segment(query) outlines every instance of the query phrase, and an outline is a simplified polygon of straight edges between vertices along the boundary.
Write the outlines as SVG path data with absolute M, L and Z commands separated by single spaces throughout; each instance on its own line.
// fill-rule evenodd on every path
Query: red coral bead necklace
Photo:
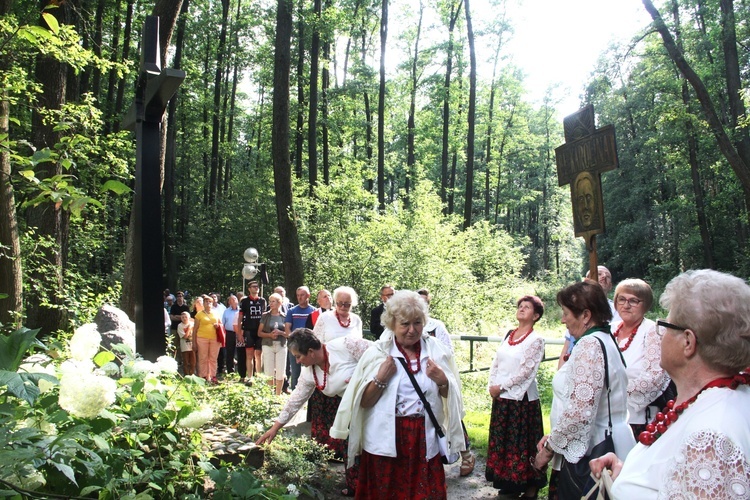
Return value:
M 522 342 L 533 332 L 533 328 L 516 340 L 512 339 L 518 330 L 518 328 L 516 328 L 516 329 L 512 331 L 508 337 L 508 344 L 512 346 L 518 345 Z
M 618 340 L 618 346 L 621 352 L 626 351 L 630 346 L 636 334 L 638 329 L 642 323 L 643 319 L 634 328 L 629 335 L 626 343 L 623 347 L 619 347 L 619 336 L 620 332 L 624 325 L 624 321 L 620 323 L 620 324 L 616 330 L 614 335 Z
M 323 372 L 323 383 L 321 386 L 319 383 L 316 372 L 316 366 L 312 366 L 313 375 L 316 387 L 318 390 L 323 391 L 327 384 L 327 380 L 329 368 L 329 364 L 327 348 L 324 343 L 323 348 L 324 361 L 322 370 Z
M 689 399 L 677 405 L 674 400 L 670 400 L 661 412 L 657 413 L 654 419 L 651 423 L 646 425 L 646 430 L 640 433 L 637 440 L 642 444 L 649 446 L 655 442 L 662 434 L 664 434 L 671 424 L 678 420 L 679 416 L 695 401 L 701 393 L 707 389 L 715 387 L 726 387 L 734 390 L 740 385 L 750 383 L 750 375 L 744 374 L 741 374 L 730 377 L 717 378 L 705 385 L 702 389 Z
M 350 327 L 351 321 L 351 315 L 347 317 L 346 323 L 342 322 L 338 312 L 336 310 L 335 315 L 337 320 L 341 327 L 346 328 Z
M 416 360 L 416 369 L 412 369 L 412 364 L 410 359 L 407 355 L 404 349 L 398 341 L 394 337 L 394 341 L 399 352 L 403 355 L 407 362 L 407 369 L 413 374 L 418 373 L 421 369 L 421 363 L 420 359 L 421 355 L 421 340 L 415 344 L 416 348 L 415 350 Z

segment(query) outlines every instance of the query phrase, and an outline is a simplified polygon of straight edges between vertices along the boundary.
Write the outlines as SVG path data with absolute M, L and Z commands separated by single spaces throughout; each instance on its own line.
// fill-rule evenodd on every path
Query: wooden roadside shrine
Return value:
M 591 104 L 577 112 L 564 118 L 563 124 L 566 143 L 555 149 L 559 186 L 570 184 L 575 234 L 584 238 L 589 255 L 590 278 L 598 280 L 598 261 L 596 247 L 596 235 L 605 232 L 605 225 L 601 185 L 601 173 L 617 168 L 618 162 L 614 125 L 608 125 L 596 130 L 594 120 L 594 110 Z
M 139 75 L 134 102 L 122 121 L 122 128 L 136 131 L 136 159 L 134 205 L 134 264 L 136 344 L 137 350 L 145 359 L 153 361 L 166 352 L 166 341 L 162 290 L 163 286 L 161 192 L 161 165 L 160 158 L 162 119 L 168 103 L 184 79 L 185 72 L 178 69 L 161 69 L 158 16 L 147 16 L 144 25 Z

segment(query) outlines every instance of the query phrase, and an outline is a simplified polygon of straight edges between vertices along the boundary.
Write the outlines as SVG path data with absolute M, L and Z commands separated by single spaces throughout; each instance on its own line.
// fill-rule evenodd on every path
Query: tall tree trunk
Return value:
M 720 0 L 721 12 L 722 43 L 726 84 L 729 104 L 730 124 L 735 147 L 744 164 L 750 173 L 750 129 L 738 126 L 740 118 L 745 116 L 745 105 L 740 93 L 742 88 L 737 46 L 736 29 L 733 0 Z M 748 215 L 750 219 L 750 184 L 743 184 Z
M 304 29 L 303 6 L 303 0 L 299 0 L 298 5 L 298 20 L 297 24 L 298 30 L 297 39 L 298 37 L 297 72 L 297 117 L 295 135 L 295 142 L 294 159 L 296 176 L 301 179 L 303 175 L 303 167 L 304 125 L 304 109 L 305 105 L 304 90 Z
M 371 172 L 373 151 L 372 142 L 373 129 L 372 114 L 369 93 L 365 86 L 363 92 L 365 119 L 365 148 L 368 168 L 367 172 Z M 361 58 L 363 65 L 366 60 L 367 33 L 364 27 L 366 20 L 366 8 L 363 12 L 362 24 L 363 22 L 361 52 Z M 369 192 L 373 192 L 374 186 L 373 180 L 368 174 L 368 184 L 367 188 Z
M 324 184 L 328 185 L 330 181 L 330 152 L 329 137 L 328 114 L 328 93 L 330 85 L 330 74 L 329 70 L 330 56 L 330 51 L 331 45 L 327 36 L 323 44 L 323 56 L 324 64 L 322 68 L 321 79 L 321 89 L 322 105 L 321 109 L 322 119 L 322 146 L 323 150 L 322 154 L 323 164 L 323 180 Z M 326 10 L 329 5 L 326 1 Z
M 222 77 L 224 70 L 224 58 L 226 50 L 226 37 L 228 25 L 229 4 L 229 0 L 221 0 L 222 12 L 222 19 L 219 43 L 217 49 L 216 66 L 214 82 L 214 92 L 212 112 L 212 128 L 211 151 L 210 176 L 210 182 L 208 204 L 213 206 L 217 196 L 219 180 L 220 144 L 220 114 L 222 87 Z
M 471 224 L 473 203 L 474 161 L 474 151 L 476 104 L 476 88 L 477 82 L 476 69 L 476 55 L 474 45 L 474 35 L 472 25 L 469 0 L 464 0 L 465 6 L 465 14 L 467 25 L 467 37 L 469 45 L 470 61 L 470 86 L 467 119 L 468 119 L 466 173 L 466 179 L 463 229 L 467 229 Z
M 713 102 L 701 78 L 686 60 L 676 44 L 668 28 L 651 0 L 642 0 L 643 4 L 653 19 L 655 28 L 661 36 L 667 52 L 682 74 L 690 83 L 696 93 L 709 126 L 717 142 L 719 148 L 737 176 L 744 189 L 747 215 L 750 215 L 750 158 L 743 158 L 733 144 L 722 124 Z
M 714 264 L 711 237 L 708 225 L 708 220 L 706 215 L 703 189 L 701 181 L 698 154 L 698 143 L 695 130 L 690 117 L 690 96 L 687 80 L 682 76 L 682 98 L 686 113 L 685 124 L 685 132 L 688 144 L 688 156 L 691 169 L 691 176 L 697 216 L 702 245 L 705 267 L 714 268 Z M 678 2 L 673 0 L 671 4 L 675 27 L 675 40 L 680 51 L 683 51 L 683 47 Z
M 416 35 L 414 43 L 414 49 L 411 68 L 410 79 L 410 102 L 409 113 L 407 123 L 407 167 L 405 175 L 405 206 L 408 207 L 411 187 L 411 182 L 415 172 L 415 129 L 416 95 L 418 83 L 418 67 L 419 45 L 424 8 L 422 1 L 420 0 L 419 7 L 419 15 Z
M 308 157 L 310 194 L 312 195 L 317 184 L 318 169 L 317 146 L 318 79 L 319 69 L 320 41 L 320 31 L 322 0 L 314 0 L 314 24 L 311 43 L 310 58 L 310 80 L 309 103 L 308 128 Z
M 485 163 L 486 167 L 485 178 L 485 219 L 489 220 L 490 216 L 490 172 L 492 153 L 492 140 L 493 126 L 494 104 L 496 89 L 496 72 L 499 59 L 499 55 L 502 44 L 502 34 L 500 34 L 498 40 L 493 61 L 493 70 L 490 89 L 490 96 L 489 103 L 485 150 Z
M 18 328 L 21 322 L 22 304 L 22 271 L 20 241 L 13 186 L 11 182 L 11 164 L 9 150 L 3 146 L 0 150 L 0 215 L 0 292 L 6 294 L 6 298 L 0 297 L 0 323 Z M 0 96 L 0 136 L 7 136 L 9 132 L 10 103 L 6 91 L 1 91 Z M 0 17 L 7 15 L 10 11 L 12 0 L 0 0 Z M 5 72 L 9 70 L 8 60 L 0 58 L 0 72 Z
M 236 28 L 233 43 L 235 55 L 233 65 L 233 73 L 230 106 L 228 121 L 227 138 L 228 145 L 234 144 L 234 123 L 236 104 L 236 95 L 238 83 L 240 62 L 239 59 L 239 30 Z M 226 170 L 224 191 L 228 193 L 229 187 L 229 183 L 233 176 L 233 162 L 234 154 L 227 156 L 226 163 Z M 236 19 L 239 20 L 241 13 L 241 0 L 237 0 L 237 6 Z
M 272 141 L 274 175 L 274 182 L 281 252 L 286 288 L 292 290 L 304 283 L 304 278 L 297 226 L 293 211 L 292 180 L 291 164 L 289 154 L 289 97 L 290 85 L 289 80 L 291 61 L 291 43 L 292 21 L 291 6 L 289 0 L 278 0 L 275 44 Z
M 69 214 L 58 205 L 48 202 L 29 209 L 27 213 L 27 222 L 30 227 L 36 227 L 38 237 L 50 239 L 52 246 L 41 245 L 41 260 L 48 263 L 48 267 L 31 269 L 29 279 L 37 286 L 30 289 L 26 297 L 27 313 L 26 325 L 32 328 L 40 328 L 40 335 L 47 335 L 64 327 L 65 317 L 63 306 L 63 277 L 66 264 Z M 50 57 L 40 55 L 37 59 L 35 74 L 43 89 L 43 93 L 38 100 L 40 109 L 59 110 L 65 102 L 68 67 Z M 53 149 L 61 138 L 61 133 L 55 130 L 54 124 L 46 123 L 41 113 L 34 111 L 32 115 L 32 142 L 38 150 L 46 148 Z M 62 165 L 58 162 L 46 162 L 37 166 L 36 173 L 38 178 L 46 178 L 62 174 Z M 55 9 L 47 11 L 55 16 L 60 24 L 69 24 L 72 6 L 66 3 Z
M 129 56 L 131 41 L 132 31 L 133 13 L 135 0 L 127 0 L 126 22 L 125 23 L 123 45 L 121 62 L 127 62 L 130 56 Z M 115 116 L 121 116 L 123 111 L 124 95 L 125 87 L 128 82 L 123 78 L 118 82 L 115 109 Z M 119 132 L 120 123 L 118 119 L 114 124 L 114 130 Z
M 95 25 L 93 45 L 92 50 L 97 57 L 101 58 L 102 54 L 102 41 L 103 19 L 105 4 L 108 3 L 104 0 L 98 0 L 94 21 Z M 91 91 L 94 97 L 101 101 L 101 70 L 96 67 L 92 69 L 93 73 L 92 87 Z
M 117 62 L 119 56 L 120 34 L 121 28 L 120 24 L 122 0 L 116 0 L 115 12 L 112 30 L 112 46 L 110 58 L 110 62 Z M 108 73 L 108 78 L 107 91 L 104 104 L 110 116 L 114 116 L 113 101 L 115 99 L 116 91 L 117 73 L 113 67 Z M 113 130 L 114 118 L 110 118 L 106 120 L 104 127 L 104 135 L 107 135 Z
M 452 3 L 449 22 L 449 33 L 444 84 L 442 123 L 441 179 L 440 195 L 443 203 L 447 204 L 446 187 L 449 183 L 448 174 L 449 150 L 450 108 L 450 95 L 454 39 L 453 36 L 456 22 L 460 13 L 462 4 L 462 0 L 457 0 L 456 3 Z M 452 202 L 451 209 L 443 208 L 444 213 L 452 213 Z
M 384 123 L 385 119 L 385 89 L 386 85 L 385 64 L 386 47 L 388 28 L 388 0 L 381 0 L 382 4 L 380 26 L 380 74 L 378 106 L 378 172 L 377 176 L 379 211 L 385 211 L 385 152 L 385 127 Z

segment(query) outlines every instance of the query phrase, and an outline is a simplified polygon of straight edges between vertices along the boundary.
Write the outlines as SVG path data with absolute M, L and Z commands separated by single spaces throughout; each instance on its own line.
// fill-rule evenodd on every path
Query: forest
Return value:
M 478 13 L 469 0 L 328 0 L 298 1 L 198 0 L 78 0 L 30 2 L 0 0 L 0 321 L 6 328 L 21 324 L 50 333 L 70 329 L 88 320 L 102 302 L 116 303 L 132 313 L 132 215 L 135 162 L 135 136 L 120 125 L 134 98 L 145 15 L 159 15 L 163 67 L 183 69 L 187 76 L 169 105 L 163 119 L 162 196 L 164 288 L 228 293 L 242 288 L 242 254 L 247 247 L 257 247 L 273 286 L 327 288 L 348 284 L 361 294 L 359 312 L 366 316 L 384 282 L 403 288 L 428 287 L 434 294 L 433 310 L 456 332 L 493 334 L 522 293 L 535 292 L 553 304 L 556 289 L 582 276 L 589 261 L 582 241 L 574 238 L 568 186 L 558 186 L 554 149 L 564 142 L 558 95 L 552 87 L 541 103 L 529 100 L 522 70 L 507 62 L 506 44 L 518 28 L 508 13 L 508 0 L 493 0 Z M 598 125 L 615 125 L 620 168 L 602 175 L 606 233 L 598 237 L 599 260 L 610 268 L 615 282 L 632 276 L 646 279 L 657 291 L 680 270 L 710 267 L 745 277 L 750 274 L 750 125 L 746 113 L 750 98 L 750 5 L 740 0 L 642 0 L 654 22 L 626 43 L 605 46 L 580 95 L 580 105 L 593 104 Z M 478 66 L 492 70 L 479 76 Z

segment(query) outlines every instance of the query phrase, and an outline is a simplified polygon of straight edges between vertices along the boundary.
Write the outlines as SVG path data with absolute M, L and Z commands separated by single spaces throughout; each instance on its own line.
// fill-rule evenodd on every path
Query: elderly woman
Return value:
M 516 317 L 518 321 L 518 327 L 507 334 L 505 340 L 498 349 L 490 370 L 488 389 L 493 400 L 489 432 L 486 478 L 504 494 L 522 494 L 520 498 L 536 498 L 538 490 L 546 484 L 546 475 L 531 467 L 530 460 L 536 453 L 536 445 L 543 436 L 542 414 L 536 380 L 537 370 L 544 357 L 545 341 L 534 330 L 534 326 L 544 313 L 544 304 L 538 297 L 529 295 L 520 298 L 517 303 Z
M 446 484 L 436 429 L 409 375 L 413 376 L 449 442 L 449 454 L 465 449 L 461 421 L 463 411 L 458 370 L 453 358 L 443 344 L 423 331 L 427 316 L 427 305 L 416 292 L 398 290 L 390 300 L 382 318 L 386 330 L 362 357 L 344 395 L 330 435 L 342 439 L 349 437 L 348 459 L 351 466 L 355 456 L 361 455 L 357 499 L 379 499 L 446 498 Z
M 259 445 L 272 441 L 281 427 L 288 423 L 313 394 L 319 393 L 325 398 L 332 400 L 333 411 L 319 419 L 313 420 L 312 425 L 314 438 L 316 429 L 324 431 L 326 439 L 318 441 L 346 459 L 346 441 L 328 438 L 328 430 L 332 424 L 343 393 L 360 359 L 371 343 L 365 339 L 350 337 L 342 337 L 325 344 L 321 343 L 311 330 L 301 328 L 294 331 L 288 339 L 288 347 L 303 368 L 296 387 L 279 416 L 270 429 L 255 442 Z M 355 491 L 357 475 L 356 467 L 347 467 L 346 476 L 347 488 L 341 492 L 346 496 L 353 496 Z
M 606 296 L 600 285 L 589 280 L 568 286 L 557 294 L 557 303 L 563 308 L 562 321 L 576 340 L 570 359 L 555 375 L 552 382 L 554 395 L 551 433 L 541 439 L 537 446 L 538 452 L 534 460 L 535 469 L 543 469 L 557 453 L 561 459 L 558 485 L 551 482 L 550 489 L 551 497 L 558 491 L 561 498 L 581 497 L 583 484 L 576 483 L 576 465 L 581 459 L 596 458 L 590 456 L 594 447 L 605 440 L 605 432 L 611 432 L 615 450 L 624 456 L 636 444 L 627 421 L 627 377 L 622 356 L 610 331 L 609 320 L 613 317 Z M 609 382 L 609 393 L 605 385 L 605 377 Z
M 265 375 L 269 377 L 269 385 L 274 386 L 277 397 L 281 394 L 285 376 L 287 353 L 285 329 L 285 316 L 281 310 L 283 303 L 283 297 L 277 293 L 272 293 L 269 298 L 269 311 L 263 312 L 257 334 L 262 344 L 262 364 Z
M 217 339 L 216 327 L 221 323 L 220 318 L 212 311 L 213 303 L 213 299 L 207 295 L 203 295 L 203 310 L 197 313 L 195 317 L 195 321 L 194 330 L 199 352 L 198 361 L 198 374 L 209 382 L 214 384 L 217 383 L 217 362 L 219 350 L 221 345 Z
M 644 281 L 639 279 L 628 279 L 619 283 L 615 291 L 614 302 L 621 321 L 612 324 L 613 332 L 626 363 L 626 371 L 628 378 L 628 399 L 629 423 L 636 437 L 644 430 L 646 425 L 660 408 L 648 405 L 662 394 L 669 383 L 669 378 L 660 365 L 660 339 L 654 321 L 645 318 L 644 316 L 650 309 L 653 302 L 652 288 Z
M 712 270 L 696 270 L 681 274 L 668 283 L 659 303 L 670 312 L 666 321 L 657 321 L 661 334 L 661 365 L 676 384 L 678 397 L 670 402 L 639 437 L 639 444 L 628 454 L 624 464 L 612 453 L 591 462 L 591 470 L 598 476 L 604 467 L 610 468 L 615 479 L 612 494 L 618 499 L 685 498 L 748 498 L 750 494 L 750 428 L 747 414 L 750 404 L 749 377 L 740 373 L 750 364 L 750 287 L 741 279 Z
M 362 322 L 359 316 L 350 311 L 358 305 L 358 297 L 356 292 L 351 287 L 343 286 L 335 289 L 333 295 L 334 305 L 334 309 L 323 313 L 319 316 L 313 330 L 320 340 L 324 343 L 339 337 L 350 335 L 362 338 Z

